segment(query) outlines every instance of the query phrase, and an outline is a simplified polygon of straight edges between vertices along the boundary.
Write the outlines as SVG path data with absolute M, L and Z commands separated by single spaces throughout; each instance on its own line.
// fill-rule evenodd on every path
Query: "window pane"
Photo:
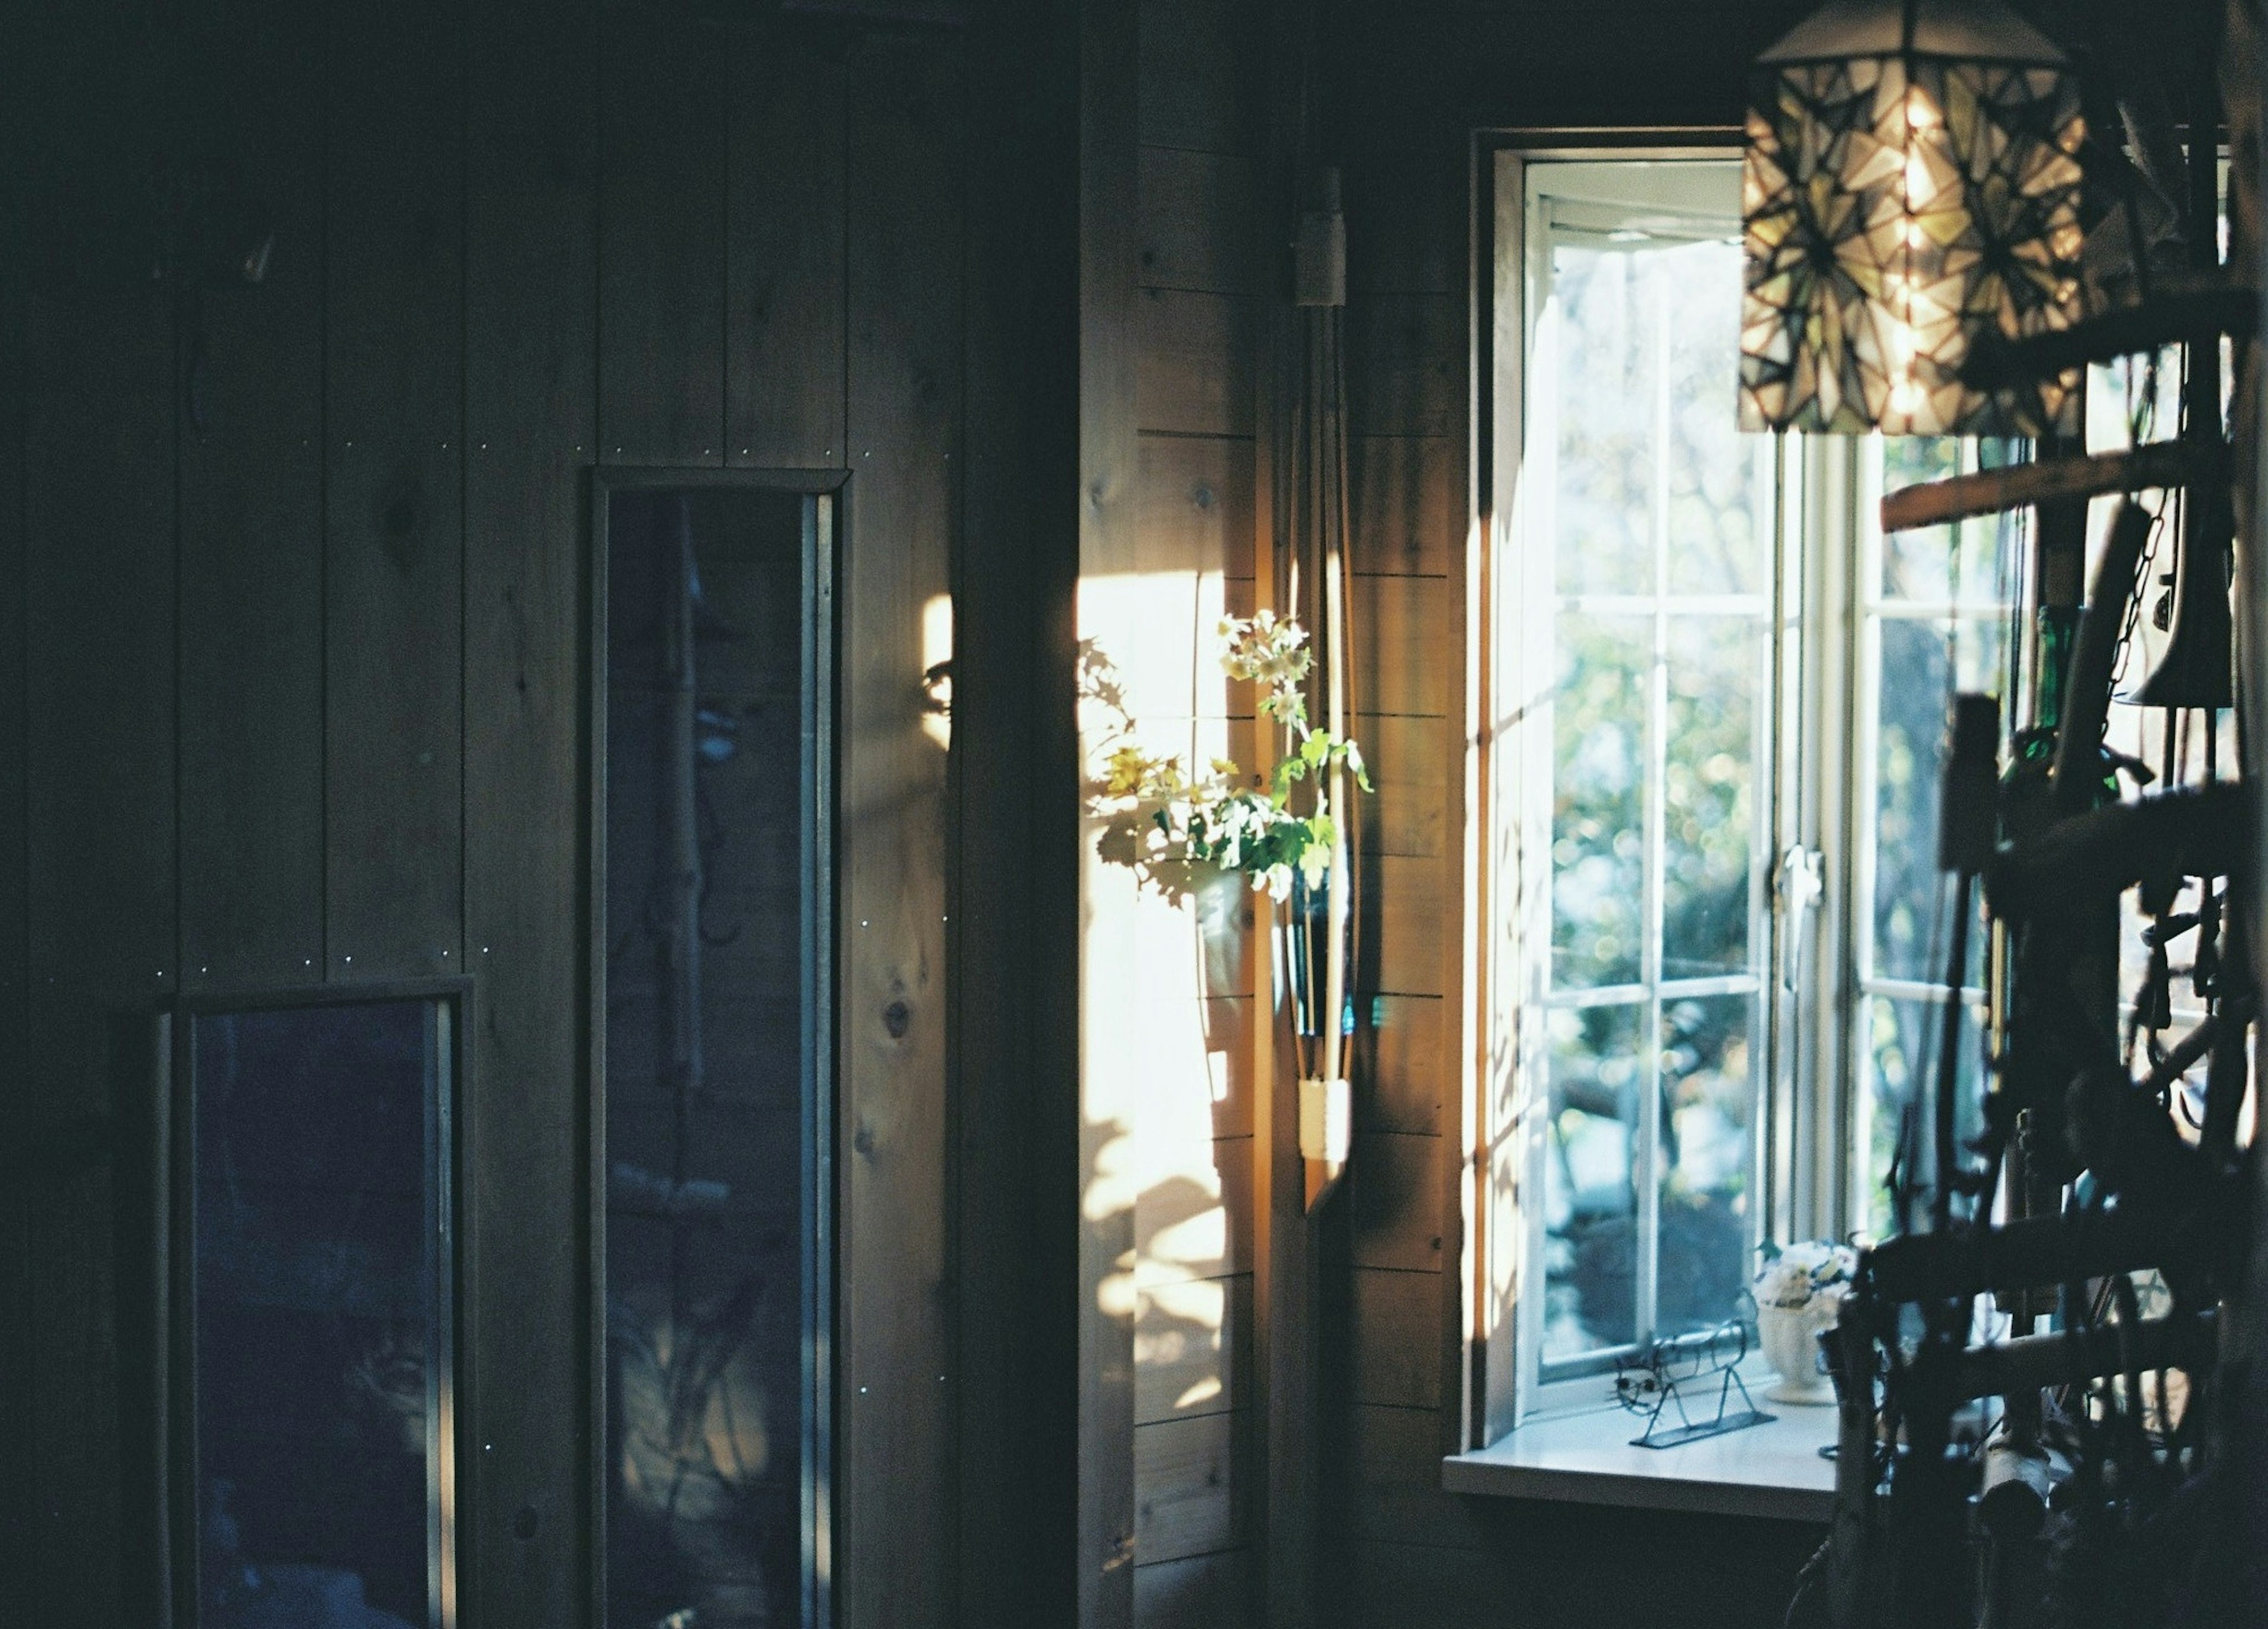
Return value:
M 1676 616 L 1669 621 L 1666 749 L 1662 974 L 1664 977 L 1702 977 L 1744 970 L 1749 966 L 1750 885 L 1753 846 L 1756 703 L 1761 684 L 1762 628 L 1756 619 L 1739 616 Z
M 1859 1189 L 1854 1207 L 1861 1227 L 1881 1238 L 1896 1230 L 1888 1183 L 1899 1146 L 1903 1119 L 1910 1104 L 1922 1116 L 1930 1113 L 1927 1099 L 1919 1095 L 1935 1072 L 1944 1006 L 1942 1002 L 1870 996 L 1862 1005 L 1866 1055 L 1862 1069 Z M 1965 1143 L 1981 1131 L 1982 1077 L 1981 1008 L 1966 1012 L 1958 1058 L 1960 1101 L 1964 1108 L 1959 1134 Z M 1913 1129 L 1919 1182 L 1928 1183 L 1933 1134 L 1930 1122 L 1923 1119 Z
M 447 1375 L 443 1320 L 448 1262 L 433 1242 L 441 1217 L 443 1066 L 433 1003 L 401 1001 L 206 1015 L 194 1021 L 195 1418 L 200 1618 L 208 1626 L 284 1622 L 322 1596 L 357 1624 L 436 1625 L 434 1500 L 439 1497 Z
M 1552 864 L 1553 984 L 1566 988 L 1632 982 L 1639 977 L 1644 903 L 1644 790 L 1647 676 L 1651 667 L 1652 621 L 1645 617 L 1570 615 L 1557 619 L 1560 680 L 1555 703 L 1555 785 Z
M 1552 1010 L 1548 1015 L 1550 1117 L 1545 1176 L 1546 1295 L 1543 1357 L 1548 1362 L 1635 1338 L 1636 1229 L 1637 1208 L 1633 1174 L 1642 1074 L 1638 1050 L 1644 1006 L 1636 1005 Z
M 1561 247 L 1553 254 L 1552 299 L 1557 310 L 1557 367 L 1550 385 L 1557 408 L 1555 579 L 1561 592 L 1646 593 L 1653 589 L 1655 398 L 1660 374 L 1660 317 L 1656 292 L 1642 276 L 1638 255 Z M 1736 352 L 1727 346 L 1726 368 Z
M 1904 600 L 1935 605 L 1995 606 L 2011 598 L 2022 534 L 2020 512 L 1883 535 L 1879 593 L 1886 601 Z M 1950 438 L 1900 438 L 1883 441 L 1885 492 L 1961 473 L 1962 442 Z M 1992 468 L 2014 461 L 2018 444 L 1997 439 L 1978 442 L 1974 468 Z
M 805 862 L 814 815 L 799 741 L 826 727 L 819 698 L 806 694 L 805 508 L 798 495 L 747 490 L 616 492 L 609 504 L 606 877 L 611 937 L 606 959 L 606 1624 L 620 1629 L 672 1623 L 740 1626 L 803 1622 L 806 1447 L 813 1431 L 804 1355 L 824 1326 L 806 1324 L 806 1143 L 821 1080 L 806 1040 L 828 1022 L 815 981 Z
M 1650 253 L 1638 259 L 1646 275 L 1659 284 L 1668 328 L 1667 366 L 1668 586 L 1679 593 L 1762 593 L 1769 588 L 1771 438 L 1743 435 L 1726 404 L 1732 357 L 1737 355 L 1741 250 L 1735 244 L 1702 243 Z
M 1951 924 L 1938 918 L 1936 846 L 1940 784 L 1950 696 L 1955 689 L 1999 693 L 2004 636 L 1995 622 L 1968 618 L 1955 622 L 1883 618 L 1877 623 L 1879 638 L 1873 945 L 1866 976 L 1923 980 L 1942 979 L 1944 947 Z M 1981 978 L 1982 945 L 1973 941 L 1970 978 Z M 1940 936 L 1933 952 L 1933 926 Z
M 1756 998 L 1743 995 L 1672 999 L 1664 1003 L 1660 1056 L 1662 1095 L 1657 1335 L 1668 1337 L 1715 1325 L 1734 1316 L 1749 1272 L 1754 1151 L 1752 1133 L 1756 1061 L 1750 1044 Z

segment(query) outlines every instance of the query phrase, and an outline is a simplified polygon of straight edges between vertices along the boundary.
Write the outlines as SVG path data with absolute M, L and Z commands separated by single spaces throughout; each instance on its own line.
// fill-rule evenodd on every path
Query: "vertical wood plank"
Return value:
M 171 289 L 144 284 L 35 297 L 29 314 L 27 372 L 33 403 L 26 444 L 26 605 L 25 744 L 28 962 L 40 977 L 30 1012 L 26 1143 L 33 1409 L 27 1481 L 37 1490 L 35 1617 L 63 1625 L 108 1625 L 147 1606 L 122 1595 L 123 1510 L 112 1151 L 119 1117 L 139 1115 L 139 1102 L 113 1101 L 121 1023 L 174 993 L 174 335 Z
M 275 242 L 261 284 L 210 282 L 190 297 L 184 352 L 180 565 L 180 956 L 185 987 L 243 988 L 317 982 L 322 977 L 324 885 L 323 33 L 320 14 L 283 0 L 246 0 L 222 11 L 206 60 L 226 65 L 235 92 L 221 110 L 219 173 L 272 221 Z
M 968 304 L 961 524 L 954 574 L 957 812 L 953 903 L 959 1200 L 959 1623 L 1057 1626 L 1076 1622 L 1079 1444 L 1078 1150 L 1079 770 L 1073 709 L 1079 524 L 1076 32 L 1070 9 L 1045 0 L 978 7 L 966 46 Z
M 468 1234 L 475 1289 L 467 1337 L 474 1364 L 465 1419 L 472 1494 L 462 1529 L 471 1566 L 463 1595 L 467 1620 L 505 1629 L 578 1623 L 591 1597 L 592 1559 L 581 1516 L 593 1448 L 585 1431 L 584 1311 L 577 1220 L 581 1192 L 584 1011 L 587 772 L 582 741 L 580 631 L 586 624 L 582 468 L 594 443 L 597 230 L 596 17 L 590 1 L 479 0 L 467 29 L 465 766 L 467 950 L 476 981 L 468 1149 L 476 1162 Z
M 602 461 L 630 465 L 718 464 L 725 446 L 726 50 L 722 31 L 666 13 L 641 9 L 607 16 L 601 24 L 601 233 L 600 244 L 599 444 Z
M 843 655 L 841 1077 L 844 1181 L 841 1313 L 844 1384 L 837 1448 L 844 1482 L 838 1596 L 845 1624 L 858 1627 L 944 1621 L 953 1560 L 948 1547 L 909 1540 L 909 1534 L 951 1530 L 951 1366 L 944 899 L 946 755 L 921 726 L 925 609 L 949 594 L 961 363 L 958 71 L 954 51 L 876 41 L 859 47 L 850 60 L 848 188 L 849 436 L 853 476 L 845 535 Z
M 326 773 L 328 975 L 337 980 L 456 973 L 463 964 L 461 929 L 461 28 L 455 8 L 433 3 L 409 10 L 350 10 L 335 15 L 329 65 L 327 314 Z
M 25 430 L 28 406 L 24 326 L 26 291 L 20 267 L 0 273 L 0 1078 L 21 1083 L 29 1075 L 26 730 L 28 631 L 26 612 Z M 0 1146 L 12 1153 L 0 1153 L 0 1396 L 26 1401 L 0 1412 L 0 1463 L 27 1469 L 32 1462 L 33 1293 L 28 1172 L 29 1105 L 20 1089 L 0 1092 Z M 33 1478 L 20 1474 L 0 1478 L 0 1599 L 32 1601 L 35 1505 Z M 18 55 L 0 71 L 0 140 L 20 140 L 22 59 Z
M 726 234 L 725 461 L 756 468 L 840 467 L 844 464 L 843 253 L 846 90 L 843 63 L 779 35 L 739 32 L 731 44 Z
M 1135 1603 L 1136 1490 L 1133 1353 L 1135 1192 L 1123 1171 L 1142 1095 L 1131 1061 L 1108 1043 L 1112 1026 L 1099 1021 L 1115 998 L 1111 977 L 1083 947 L 1080 975 L 1079 1342 L 1078 1598 L 1079 1629 L 1131 1629 Z M 1134 8 L 1106 0 L 1084 0 L 1078 9 L 1079 94 L 1078 187 L 1079 554 L 1082 574 L 1130 558 L 1139 501 L 1136 396 L 1138 327 L 1134 276 L 1138 185 L 1137 63 L 1142 19 Z M 1124 895 L 1117 880 L 1107 880 L 1083 829 L 1080 881 L 1083 924 L 1096 901 Z M 1081 741 L 1082 755 L 1099 762 L 1099 743 Z M 1083 606 L 1079 634 L 1090 635 Z

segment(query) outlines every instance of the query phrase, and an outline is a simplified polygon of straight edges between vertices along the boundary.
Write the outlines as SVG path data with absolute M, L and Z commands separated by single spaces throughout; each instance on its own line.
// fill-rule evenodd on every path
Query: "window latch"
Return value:
M 1823 896 L 1823 858 L 1820 851 L 1797 844 L 1786 849 L 1775 873 L 1775 889 L 1780 918 L 1782 988 L 1792 992 L 1797 989 L 1806 918 Z

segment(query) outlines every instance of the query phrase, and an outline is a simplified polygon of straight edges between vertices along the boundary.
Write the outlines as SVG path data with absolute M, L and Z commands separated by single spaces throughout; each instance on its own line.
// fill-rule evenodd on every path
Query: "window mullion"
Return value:
M 1647 697 L 1642 977 L 1648 993 L 1638 1043 L 1640 1055 L 1638 1139 L 1632 1171 L 1637 1217 L 1635 1307 L 1636 1336 L 1642 1348 L 1653 1339 L 1658 1324 L 1659 1226 L 1663 947 L 1665 902 L 1669 569 L 1668 501 L 1669 339 L 1667 301 L 1655 302 L 1651 506 L 1654 606 Z

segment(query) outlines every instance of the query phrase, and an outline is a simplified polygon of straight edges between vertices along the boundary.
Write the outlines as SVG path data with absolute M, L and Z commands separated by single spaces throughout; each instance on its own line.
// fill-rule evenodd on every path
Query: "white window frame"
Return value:
M 1528 428 L 1524 381 L 1532 325 L 1528 181 L 1531 166 L 1572 161 L 1732 159 L 1729 145 L 1538 144 L 1485 134 L 1476 144 L 1474 503 L 1476 711 L 1472 894 L 1476 903 L 1470 1112 L 1471 1446 L 1486 1446 L 1528 1416 L 1599 1404 L 1610 1386 L 1597 1374 L 1544 1383 L 1540 1368 L 1542 1206 L 1519 1203 L 1542 1154 L 1541 1025 L 1522 1020 L 1543 1007 L 1528 981 L 1551 940 L 1548 892 L 1525 887 L 1516 831 L 1491 812 L 1508 807 L 1550 829 L 1550 738 L 1522 710 L 1550 677 L 1549 616 L 1557 597 L 1522 535 L 1532 490 L 1522 480 Z M 1761 935 L 1766 1086 L 1756 1112 L 1756 1238 L 1843 1237 L 1862 1214 L 1867 995 L 1927 991 L 1859 976 L 1858 935 L 1871 929 L 1870 872 L 1861 839 L 1872 825 L 1875 697 L 1866 652 L 1877 585 L 1858 578 L 1880 557 L 1872 526 L 1880 459 L 1852 438 L 1789 438 L 1778 444 L 1769 698 L 1778 755 L 1756 795 L 1769 805 L 1771 875 L 1757 878 L 1752 930 Z M 1823 887 L 1815 904 L 1793 921 L 1785 908 L 1778 859 L 1793 851 L 1815 858 Z M 1791 528 L 1812 542 L 1792 548 Z

